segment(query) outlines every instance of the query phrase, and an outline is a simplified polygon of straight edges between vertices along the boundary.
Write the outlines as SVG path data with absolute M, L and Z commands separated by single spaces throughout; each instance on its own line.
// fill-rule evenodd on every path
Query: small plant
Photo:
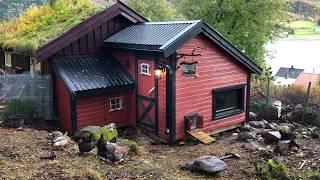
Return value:
M 16 99 L 9 102 L 3 113 L 2 119 L 3 118 L 4 120 L 8 120 L 10 116 L 14 116 L 18 115 L 23 117 L 25 120 L 29 121 L 35 119 L 36 115 L 36 113 L 34 105 L 31 101 L 25 100 Z
M 261 179 L 268 180 L 274 179 L 278 179 L 285 180 L 290 179 L 289 173 L 287 172 L 286 167 L 284 163 L 278 163 L 271 159 L 267 161 L 262 160 L 258 160 L 255 164 L 254 168 L 256 176 Z

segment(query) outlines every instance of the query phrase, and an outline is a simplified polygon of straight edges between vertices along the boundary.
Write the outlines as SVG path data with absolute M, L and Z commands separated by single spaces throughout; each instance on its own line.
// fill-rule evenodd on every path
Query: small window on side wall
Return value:
M 114 98 L 110 98 L 109 100 L 110 104 L 110 108 L 109 111 L 115 111 L 123 109 L 123 97 L 116 97 Z
M 218 119 L 234 115 L 240 113 L 244 111 L 244 93 L 245 85 L 241 85 L 237 86 L 234 86 L 216 90 L 213 90 L 213 111 L 212 109 L 213 115 L 213 119 Z
M 151 76 L 150 71 L 150 65 L 146 63 L 141 63 L 140 66 L 140 74 Z
M 181 62 L 180 65 L 182 69 L 182 75 L 189 76 L 197 75 L 196 74 L 196 64 L 199 62 L 197 61 L 193 62 Z

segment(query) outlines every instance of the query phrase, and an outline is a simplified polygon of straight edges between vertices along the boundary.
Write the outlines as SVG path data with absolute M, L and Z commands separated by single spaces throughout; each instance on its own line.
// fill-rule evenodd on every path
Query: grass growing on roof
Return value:
M 41 46 L 57 37 L 70 29 L 94 14 L 95 14 L 101 10 L 100 8 L 94 5 L 88 0 L 56 0 L 52 3 L 41 6 L 32 6 L 28 8 L 26 12 L 22 13 L 18 18 L 5 22 L 0 22 L 0 48 L 5 49 L 12 50 L 18 52 L 25 53 L 34 54 L 36 49 Z

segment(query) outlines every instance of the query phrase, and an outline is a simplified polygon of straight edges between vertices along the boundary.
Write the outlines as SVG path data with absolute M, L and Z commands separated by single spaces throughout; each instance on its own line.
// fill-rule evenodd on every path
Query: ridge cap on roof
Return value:
M 183 20 L 181 21 L 168 21 L 160 22 L 162 21 L 156 22 L 146 22 L 139 24 L 142 25 L 161 25 L 176 24 L 195 24 L 201 22 L 201 20 Z

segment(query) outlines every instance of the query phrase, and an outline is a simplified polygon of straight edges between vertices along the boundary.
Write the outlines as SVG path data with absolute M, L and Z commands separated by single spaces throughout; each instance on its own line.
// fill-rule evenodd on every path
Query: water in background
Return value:
M 267 62 L 272 68 L 274 75 L 280 67 L 291 67 L 292 64 L 296 68 L 305 69 L 305 72 L 312 73 L 320 73 L 320 40 L 280 40 L 272 44 L 270 43 L 266 45 L 269 54 L 272 58 L 267 58 Z

